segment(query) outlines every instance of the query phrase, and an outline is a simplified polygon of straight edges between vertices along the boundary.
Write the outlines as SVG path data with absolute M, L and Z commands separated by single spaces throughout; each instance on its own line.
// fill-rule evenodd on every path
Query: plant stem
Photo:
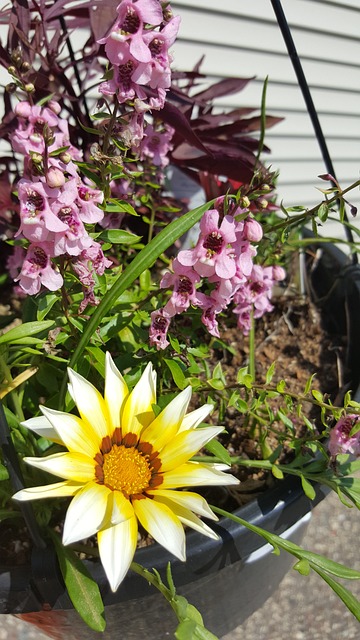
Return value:
M 11 397 L 16 415 L 20 422 L 25 419 L 21 404 L 19 398 L 18 393 L 15 389 L 10 392 L 11 393 Z M 2 370 L 4 377 L 10 386 L 13 382 L 13 378 L 10 369 L 3 358 L 0 354 L 0 370 Z

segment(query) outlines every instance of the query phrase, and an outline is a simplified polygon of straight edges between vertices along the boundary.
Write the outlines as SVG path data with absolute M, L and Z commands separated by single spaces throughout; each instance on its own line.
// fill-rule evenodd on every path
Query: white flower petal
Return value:
M 164 473 L 161 489 L 175 488 L 179 487 L 196 486 L 235 485 L 239 484 L 239 480 L 230 474 L 224 473 L 214 465 L 195 462 L 188 462 L 176 468 Z
M 128 397 L 125 403 L 122 418 L 122 423 L 121 425 L 123 436 L 130 432 L 138 435 L 144 427 L 148 426 L 155 416 L 152 407 L 156 402 L 156 375 L 152 368 L 152 364 L 149 362 L 140 379 Z
M 105 485 L 101 485 L 95 482 L 91 482 L 86 484 L 75 496 L 68 507 L 64 524 L 63 539 L 63 544 L 66 545 L 89 537 L 99 531 L 101 527 L 108 524 L 106 515 L 112 515 L 109 508 L 109 497 L 112 493 Z
M 105 391 L 104 396 L 111 425 L 112 432 L 116 428 L 120 427 L 120 420 L 121 410 L 125 401 L 129 394 L 129 391 L 126 382 L 114 363 L 109 352 L 106 352 L 105 375 Z
M 44 471 L 60 477 L 80 483 L 91 481 L 95 479 L 95 461 L 82 454 L 76 453 L 61 452 L 43 458 L 29 457 L 24 458 L 25 462 Z
M 219 518 L 213 513 L 204 497 L 196 493 L 185 491 L 169 490 L 160 488 L 148 491 L 147 492 L 148 495 L 152 495 L 156 500 L 164 498 L 168 502 L 175 503 L 199 515 L 215 521 Z
M 164 504 L 158 503 L 151 499 L 145 498 L 146 499 L 134 500 L 133 505 L 135 513 L 141 524 L 159 544 L 163 546 L 180 560 L 185 561 L 186 557 L 185 546 L 185 535 L 183 527 L 176 515 Z
M 72 452 L 78 452 L 93 458 L 99 450 L 99 439 L 93 430 L 88 428 L 85 422 L 75 415 L 58 411 L 44 407 L 40 407 L 45 417 L 52 425 L 55 431 L 66 447 Z
M 176 396 L 150 424 L 141 434 L 141 440 L 146 441 L 152 444 L 155 451 L 160 451 L 162 447 L 176 435 L 182 422 L 191 398 L 192 388 L 189 386 Z
M 100 441 L 105 437 L 112 434 L 111 428 L 108 423 L 107 418 L 107 411 L 105 402 L 101 395 L 95 387 L 79 374 L 71 369 L 67 369 L 70 381 L 69 386 L 69 391 L 75 402 L 81 417 L 91 429 L 93 429 Z
M 194 529 L 199 532 L 215 540 L 219 539 L 219 536 L 207 525 L 203 522 L 191 511 L 183 506 L 174 502 L 173 500 L 169 500 L 163 497 L 155 498 L 155 501 L 168 506 L 177 516 L 182 523 L 187 526 Z
M 124 578 L 132 562 L 137 545 L 137 531 L 138 533 L 137 519 L 133 517 L 121 523 L 102 530 L 98 532 L 98 545 L 101 561 L 112 591 L 115 592 Z
M 134 516 L 134 510 L 132 505 L 129 499 L 125 498 L 124 494 L 120 491 L 112 491 L 111 495 L 112 503 L 112 508 L 111 515 L 110 519 L 111 525 L 116 525 Z
M 21 490 L 12 496 L 13 499 L 21 501 L 37 499 L 73 496 L 83 487 L 83 483 L 75 483 L 68 481 L 41 486 L 37 486 Z
M 208 442 L 225 429 L 221 426 L 219 427 L 210 427 L 200 428 L 188 431 L 184 431 L 175 436 L 172 441 L 167 444 L 162 450 L 160 454 L 161 464 L 161 472 L 165 472 L 186 462 Z
M 60 444 L 64 444 L 60 438 L 58 433 L 52 426 L 48 419 L 44 416 L 36 416 L 38 417 L 31 418 L 25 421 L 21 422 L 21 425 L 41 436 L 50 440 L 56 442 Z
M 214 407 L 212 404 L 206 404 L 184 416 L 182 423 L 179 429 L 179 433 L 183 431 L 194 429 L 202 422 L 206 419 Z

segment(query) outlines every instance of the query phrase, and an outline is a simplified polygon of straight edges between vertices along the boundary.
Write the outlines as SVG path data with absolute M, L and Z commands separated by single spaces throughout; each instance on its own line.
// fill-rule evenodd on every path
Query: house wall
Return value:
M 175 57 L 173 67 L 188 70 L 205 54 L 202 71 L 214 79 L 230 76 L 256 77 L 241 93 L 219 100 L 218 104 L 228 108 L 259 105 L 264 79 L 268 75 L 267 110 L 269 114 L 284 117 L 284 121 L 267 131 L 266 142 L 272 153 L 263 159 L 280 171 L 278 191 L 286 206 L 298 204 L 309 206 L 318 203 L 319 193 L 316 188 L 327 186 L 316 177 L 326 171 L 307 110 L 270 1 L 264 0 L 177 0 L 171 3 L 174 12 L 182 18 L 179 37 L 173 48 Z M 294 39 L 320 120 L 338 180 L 344 187 L 359 179 L 360 157 L 360 0 L 333 1 L 329 0 L 283 0 L 282 4 Z M 360 206 L 359 189 L 352 193 L 351 200 Z

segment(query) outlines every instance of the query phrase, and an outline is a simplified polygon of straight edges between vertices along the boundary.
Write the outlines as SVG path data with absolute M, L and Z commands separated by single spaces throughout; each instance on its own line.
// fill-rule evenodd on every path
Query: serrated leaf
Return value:
M 84 564 L 78 557 L 73 550 L 68 547 L 64 547 L 56 534 L 50 534 L 54 544 L 63 578 L 70 598 L 75 608 L 86 624 L 92 629 L 99 632 L 104 631 L 106 624 L 104 616 L 104 606 L 98 586 L 87 570 Z
M 49 321 L 38 322 L 38 321 L 24 323 L 11 329 L 4 334 L 0 336 L 0 344 L 10 343 L 14 342 L 18 342 L 42 332 L 48 329 L 54 325 L 54 321 L 47 320 Z

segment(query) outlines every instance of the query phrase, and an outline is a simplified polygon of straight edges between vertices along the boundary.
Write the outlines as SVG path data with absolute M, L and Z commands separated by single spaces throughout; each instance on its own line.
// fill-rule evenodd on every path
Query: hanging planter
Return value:
M 192 531 L 187 534 L 187 563 L 180 562 L 156 543 L 137 550 L 134 560 L 149 570 L 156 568 L 164 577 L 167 565 L 171 563 L 173 579 L 179 594 L 183 595 L 202 612 L 206 626 L 219 636 L 229 632 L 241 623 L 271 595 L 294 562 L 293 556 L 284 552 L 276 556 L 271 545 L 265 544 L 263 539 L 236 522 L 224 518 L 213 525 L 220 537 L 217 542 Z M 54 552 L 34 546 L 31 565 L 0 569 L 0 609 L 2 613 L 24 614 L 23 618 L 48 629 L 54 625 L 68 638 L 94 638 L 98 635 L 86 627 L 73 609 L 62 581 Z M 332 245 L 318 244 L 309 237 L 311 253 L 317 252 L 316 262 L 308 260 L 306 272 L 306 283 L 330 332 L 346 336 L 347 351 L 346 358 L 347 384 L 354 388 L 358 385 L 360 377 L 360 346 L 356 332 L 360 311 L 360 268 L 349 264 L 347 257 Z M 111 594 L 101 563 L 87 561 L 86 565 L 99 586 L 104 598 L 107 627 L 103 637 L 112 638 L 117 629 L 124 629 L 124 640 L 151 629 L 151 637 L 160 638 L 165 631 L 169 634 L 176 629 L 175 616 L 162 596 L 136 574 L 129 572 L 117 592 Z M 256 499 L 236 511 L 235 515 L 254 525 L 299 544 L 308 526 L 312 509 L 327 493 L 327 487 L 315 486 L 316 496 L 313 502 L 306 497 L 298 478 L 289 476 Z

